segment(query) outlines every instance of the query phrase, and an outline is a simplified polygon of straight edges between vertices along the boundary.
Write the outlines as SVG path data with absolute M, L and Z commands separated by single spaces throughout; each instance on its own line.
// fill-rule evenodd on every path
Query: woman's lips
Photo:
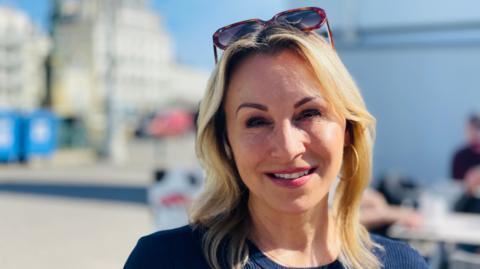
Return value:
M 312 173 L 316 170 L 316 167 L 303 167 L 301 168 L 294 168 L 282 170 L 266 173 L 269 179 L 277 185 L 283 187 L 292 188 L 296 188 L 301 186 L 307 183 L 310 178 Z
M 301 172 L 306 170 L 310 170 L 314 167 L 309 166 L 305 166 L 303 167 L 293 167 L 285 169 L 277 170 L 275 170 L 267 172 L 268 173 L 290 173 Z

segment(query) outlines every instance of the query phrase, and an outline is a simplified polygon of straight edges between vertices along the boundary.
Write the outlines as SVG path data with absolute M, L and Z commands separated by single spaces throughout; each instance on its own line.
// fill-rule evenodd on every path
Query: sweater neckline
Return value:
M 329 269 L 340 268 L 342 267 L 337 267 L 340 263 L 336 260 L 328 264 L 320 266 L 314 267 L 287 267 L 277 263 L 264 254 L 254 243 L 249 240 L 246 241 L 248 245 L 250 254 L 249 255 L 249 261 L 255 264 L 263 269 Z

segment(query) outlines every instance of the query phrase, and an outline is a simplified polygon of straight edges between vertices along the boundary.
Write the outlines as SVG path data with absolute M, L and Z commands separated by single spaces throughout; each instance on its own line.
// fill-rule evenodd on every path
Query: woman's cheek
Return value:
M 264 132 L 258 130 L 256 131 L 252 131 L 244 132 L 238 139 L 238 150 L 244 154 L 248 154 L 247 156 L 252 158 L 256 155 L 259 155 L 268 145 L 268 141 L 267 137 L 268 135 Z
M 324 122 L 322 123 L 314 123 L 310 124 L 308 128 L 308 132 L 314 141 L 315 140 L 321 140 L 326 142 L 338 139 L 340 134 L 338 126 L 335 126 L 335 124 L 329 124 Z

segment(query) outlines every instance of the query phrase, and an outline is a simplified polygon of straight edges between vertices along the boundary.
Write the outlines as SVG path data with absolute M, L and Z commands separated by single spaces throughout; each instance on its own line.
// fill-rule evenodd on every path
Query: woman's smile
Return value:
M 297 168 L 291 168 L 283 170 L 279 170 L 265 173 L 266 176 L 270 178 L 273 182 L 279 186 L 289 188 L 295 188 L 300 187 L 306 184 L 311 178 L 312 172 L 313 174 L 317 167 L 299 167 Z

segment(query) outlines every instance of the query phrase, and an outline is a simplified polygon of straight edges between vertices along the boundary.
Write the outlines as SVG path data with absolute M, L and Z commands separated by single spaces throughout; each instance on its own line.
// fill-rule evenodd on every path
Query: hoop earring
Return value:
M 358 153 L 356 149 L 353 145 L 354 144 L 351 144 L 344 148 L 346 148 L 350 147 L 353 152 L 356 160 L 355 162 L 354 171 L 352 175 L 348 177 L 344 177 L 343 174 L 340 178 L 340 180 L 345 181 L 347 181 L 351 179 L 355 176 L 358 171 L 359 167 L 359 158 Z

